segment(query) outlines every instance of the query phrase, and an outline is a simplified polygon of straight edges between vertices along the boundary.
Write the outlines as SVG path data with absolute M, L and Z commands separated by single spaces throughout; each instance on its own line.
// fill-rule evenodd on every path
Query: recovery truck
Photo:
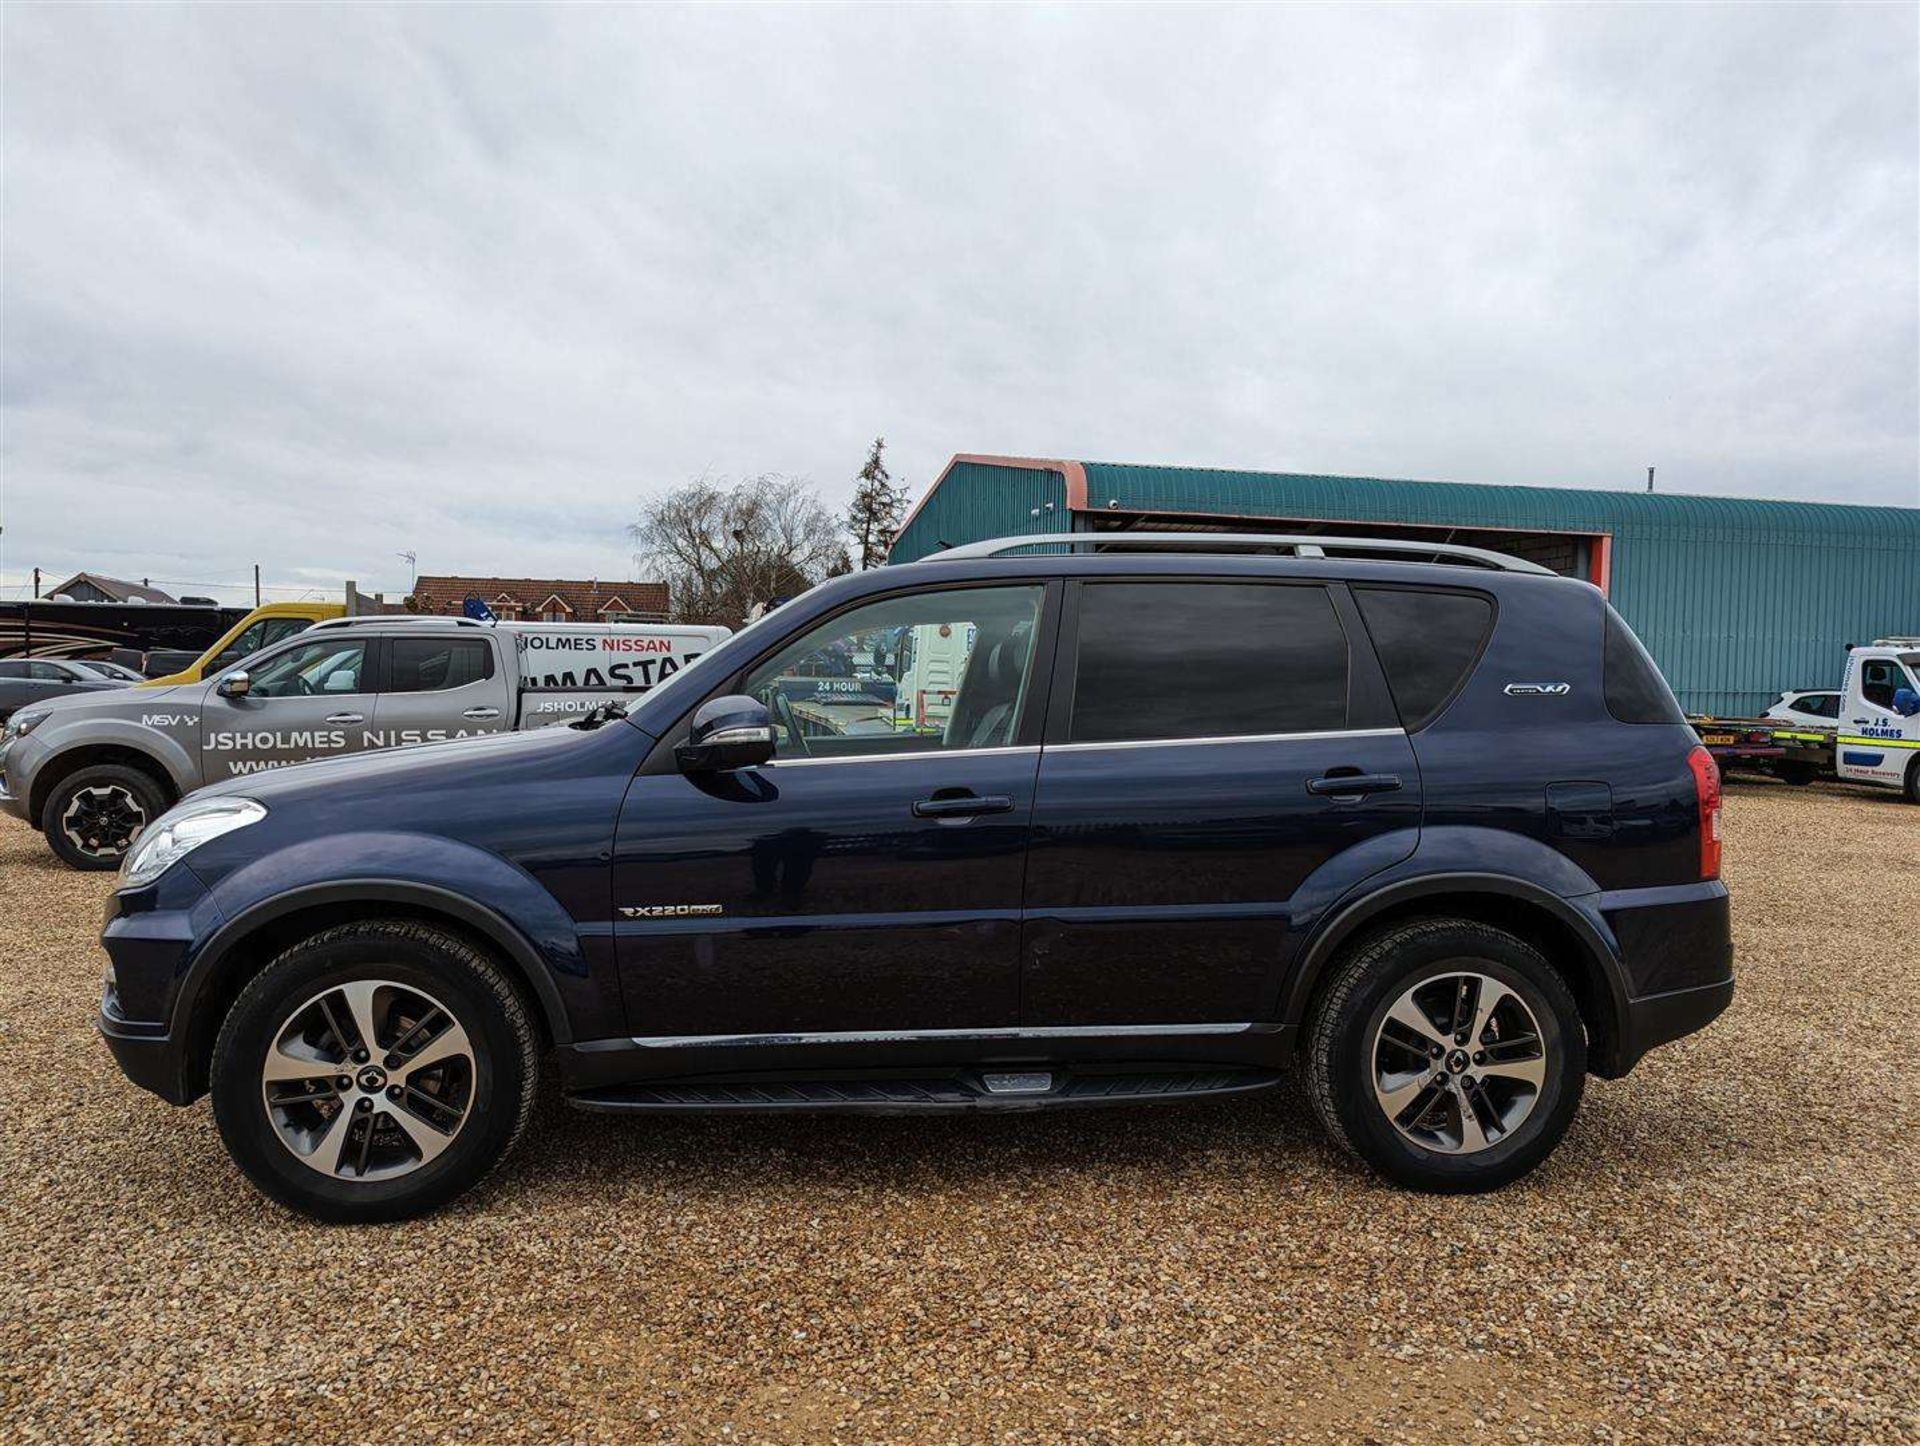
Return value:
M 1689 721 L 1723 768 L 1748 768 L 1771 773 L 1793 783 L 1808 783 L 1822 777 L 1901 790 L 1909 802 L 1920 803 L 1920 637 L 1892 637 L 1849 647 L 1837 721 L 1832 727 L 1762 718 L 1727 718 L 1710 715 L 1689 715 Z

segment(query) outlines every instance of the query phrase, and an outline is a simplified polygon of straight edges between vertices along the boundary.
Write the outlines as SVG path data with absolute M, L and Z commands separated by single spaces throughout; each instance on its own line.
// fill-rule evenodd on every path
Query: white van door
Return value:
M 1920 753 L 1920 713 L 1902 711 L 1920 704 L 1920 653 L 1908 654 L 1858 648 L 1849 656 L 1845 696 L 1836 739 L 1836 773 L 1842 779 L 1901 788 Z

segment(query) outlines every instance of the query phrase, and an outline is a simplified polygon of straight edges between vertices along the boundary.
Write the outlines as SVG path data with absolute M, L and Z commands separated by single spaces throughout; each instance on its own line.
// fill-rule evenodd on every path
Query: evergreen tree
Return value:
M 904 516 L 906 505 L 906 488 L 895 486 L 884 462 L 885 437 L 877 437 L 872 444 L 866 461 L 858 474 L 856 489 L 848 516 L 848 529 L 858 546 L 857 565 L 863 570 L 883 564 L 889 548 Z

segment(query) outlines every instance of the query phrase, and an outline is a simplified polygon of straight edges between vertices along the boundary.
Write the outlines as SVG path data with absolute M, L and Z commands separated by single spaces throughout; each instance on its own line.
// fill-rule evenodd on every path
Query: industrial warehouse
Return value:
M 889 560 L 902 563 L 978 539 L 1025 533 L 1146 529 L 1339 533 L 1467 544 L 1515 555 L 1598 585 L 1644 641 L 1688 712 L 1730 715 L 1758 712 L 1786 689 L 1834 685 L 1848 645 L 1890 634 L 1920 635 L 1920 509 L 1505 485 L 1487 485 L 958 454 L 928 489 L 895 540 Z

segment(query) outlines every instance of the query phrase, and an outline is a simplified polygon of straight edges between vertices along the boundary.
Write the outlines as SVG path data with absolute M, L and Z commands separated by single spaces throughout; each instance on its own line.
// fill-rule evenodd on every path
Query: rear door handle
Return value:
M 501 712 L 498 708 L 487 706 L 477 706 L 465 710 L 462 714 L 463 718 L 470 720 L 488 720 L 498 718 Z
M 1356 797 L 1381 792 L 1398 791 L 1403 786 L 1399 775 L 1337 772 L 1310 779 L 1306 783 L 1307 791 L 1316 795 L 1336 797 Z
M 937 796 L 916 801 L 911 806 L 913 816 L 927 818 L 960 818 L 1013 811 L 1012 797 L 1001 795 L 980 796 L 965 794 L 953 796 Z
M 330 724 L 343 725 L 360 723 L 364 721 L 364 714 L 350 712 L 344 712 L 326 716 L 324 721 Z

